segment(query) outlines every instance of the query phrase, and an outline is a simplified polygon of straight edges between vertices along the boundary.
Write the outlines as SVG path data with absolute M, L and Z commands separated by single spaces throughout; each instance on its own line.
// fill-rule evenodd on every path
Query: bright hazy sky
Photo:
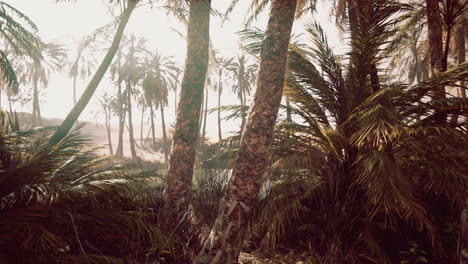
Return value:
M 70 56 L 74 56 L 77 44 L 82 37 L 91 33 L 97 28 L 107 24 L 113 20 L 112 15 L 108 12 L 109 0 L 83 0 L 58 3 L 54 0 L 5 0 L 9 3 L 30 17 L 38 26 L 40 35 L 45 42 L 58 41 L 66 44 Z M 174 56 L 179 66 L 183 67 L 186 50 L 186 42 L 172 28 L 185 34 L 187 28 L 175 18 L 167 14 L 164 9 L 158 8 L 165 1 L 156 1 L 153 7 L 145 5 L 135 10 L 125 31 L 128 36 L 133 33 L 138 37 L 144 37 L 149 39 L 148 46 L 149 50 L 159 50 L 163 55 Z M 241 0 L 228 21 L 221 25 L 221 18 L 211 16 L 210 35 L 214 48 L 226 57 L 242 54 L 238 47 L 240 43 L 239 37 L 235 33 L 243 28 L 243 22 L 248 10 L 249 1 Z M 72 81 L 65 72 L 52 75 L 48 88 L 42 90 L 40 97 L 41 110 L 43 117 L 64 118 L 72 107 Z M 95 96 L 79 119 L 94 122 L 102 122 L 104 116 L 100 113 L 99 104 L 97 98 L 106 91 L 111 94 L 115 94 L 115 87 L 109 80 L 109 76 L 105 76 L 99 87 Z M 341 46 L 337 31 L 331 20 L 330 7 L 319 1 L 318 9 L 315 16 L 325 29 L 329 37 L 329 42 L 334 46 Z M 216 114 L 211 114 L 208 119 L 208 136 L 215 140 L 217 139 Z M 223 105 L 238 104 L 236 96 L 228 91 L 226 86 L 222 101 Z M 166 120 L 171 124 L 174 120 L 174 95 L 170 94 Z M 298 34 L 303 32 L 303 22 L 312 20 L 312 14 L 307 14 L 299 21 L 295 22 L 293 31 Z M 268 19 L 268 10 L 266 9 L 253 25 L 264 30 Z M 224 13 L 230 1 L 226 0 L 212 0 L 213 8 Z M 209 95 L 209 108 L 217 107 L 216 92 L 211 91 Z M 15 104 L 16 111 L 32 112 L 32 103 L 23 106 Z M 237 128 L 239 124 L 226 123 L 223 133 L 226 137 L 229 131 Z M 78 82 L 78 97 L 85 88 L 88 80 Z M 139 123 L 141 113 L 134 111 L 134 121 Z M 99 64 L 104 52 L 97 59 Z M 155 121 L 159 125 L 159 116 Z M 20 89 L 30 89 L 28 86 Z

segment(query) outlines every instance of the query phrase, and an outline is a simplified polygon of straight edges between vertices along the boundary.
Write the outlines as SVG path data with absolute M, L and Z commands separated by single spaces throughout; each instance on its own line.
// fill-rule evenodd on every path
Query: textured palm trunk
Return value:
M 168 147 L 166 130 L 165 121 L 164 111 L 164 107 L 162 103 L 160 103 L 160 109 L 162 126 L 163 142 L 163 147 L 165 159 L 166 164 L 168 161 L 168 157 L 169 153 Z
M 274 0 L 271 4 L 271 11 L 260 59 L 260 69 L 254 101 L 242 136 L 240 149 L 234 167 L 233 174 L 230 179 L 226 193 L 220 204 L 220 210 L 210 235 L 205 241 L 196 263 L 203 264 L 231 264 L 237 262 L 246 234 L 246 229 L 256 203 L 267 164 L 269 147 L 272 141 L 274 127 L 282 98 L 287 53 L 296 5 L 296 0 Z
M 199 130 L 198 125 L 200 117 L 200 109 L 202 102 L 203 90 L 207 71 L 209 44 L 209 28 L 211 0 L 190 0 L 189 17 L 187 33 L 187 54 L 184 74 L 182 82 L 175 127 L 167 177 L 165 214 L 169 227 L 175 227 L 188 211 L 189 199 L 191 191 L 194 165 L 198 135 Z
M 127 81 L 127 104 L 128 122 L 129 140 L 131 153 L 132 157 L 132 160 L 136 161 L 138 159 L 137 156 L 135 146 L 135 142 L 133 125 L 132 112 L 132 104 L 131 87 L 129 81 Z
M 125 112 L 123 108 L 124 103 L 122 90 L 121 83 L 119 80 L 118 85 L 118 110 L 119 122 L 118 143 L 116 153 L 116 157 L 119 158 L 123 158 L 123 137 L 125 122 Z
M 446 63 L 444 63 L 444 56 L 442 38 L 442 21 L 439 6 L 439 0 L 426 0 L 426 12 L 428 23 L 429 56 L 430 69 L 430 77 L 437 75 L 442 72 L 446 71 Z M 440 99 L 445 97 L 445 89 L 442 85 L 434 88 L 433 92 L 433 96 Z
M 219 141 L 222 141 L 222 134 L 221 117 L 221 108 L 220 110 L 221 104 L 222 86 L 221 81 L 219 81 L 218 90 L 218 108 L 217 112 L 218 130 L 218 135 Z
M 111 45 L 98 69 L 78 101 L 62 123 L 56 130 L 49 142 L 51 144 L 55 144 L 62 140 L 65 137 L 79 117 L 82 112 L 88 104 L 98 86 L 110 65 L 119 47 L 123 34 L 124 30 L 133 11 L 138 1 L 139 0 L 129 0 L 127 6 L 122 15 L 113 40 Z

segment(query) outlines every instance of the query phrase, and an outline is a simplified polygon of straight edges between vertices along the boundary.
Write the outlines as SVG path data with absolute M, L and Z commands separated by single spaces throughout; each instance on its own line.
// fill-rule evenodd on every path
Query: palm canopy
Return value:
M 20 73 L 20 82 L 23 83 L 33 84 L 36 81 L 44 86 L 48 86 L 49 76 L 53 72 L 61 71 L 67 57 L 67 51 L 61 43 L 55 42 L 48 42 L 50 43 L 45 43 L 41 49 L 42 60 L 25 60 L 26 65 Z
M 152 53 L 150 58 L 145 61 L 145 68 L 146 70 L 144 79 L 142 85 L 145 97 L 146 103 L 150 105 L 154 103 L 157 109 L 160 106 L 167 105 L 168 101 L 167 98 L 169 89 L 173 89 L 177 85 L 178 81 L 179 70 L 172 56 L 163 56 L 157 51 Z
M 250 63 L 248 58 L 245 54 L 237 57 L 237 59 L 232 60 L 226 68 L 232 75 L 232 80 L 234 81 L 234 85 L 232 86 L 232 90 L 238 97 L 241 101 L 245 103 L 246 95 L 249 95 L 252 89 L 252 84 L 253 86 L 257 73 L 257 65 Z
M 42 56 L 42 46 L 43 44 L 37 35 L 38 30 L 36 24 L 20 11 L 7 3 L 0 1 L 0 24 L 2 25 L 0 28 L 0 36 L 4 41 L 4 50 L 0 50 L 1 71 L 3 82 L 7 84 L 15 94 L 18 90 L 18 78 L 10 61 L 13 54 L 8 54 L 5 49 L 9 49 L 19 56 L 27 55 L 35 61 L 41 60 Z

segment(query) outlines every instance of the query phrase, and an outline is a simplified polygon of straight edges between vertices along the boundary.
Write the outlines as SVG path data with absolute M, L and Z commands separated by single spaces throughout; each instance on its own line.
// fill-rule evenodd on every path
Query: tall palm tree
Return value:
M 111 124 L 112 108 L 113 98 L 111 98 L 106 92 L 100 99 L 99 101 L 103 109 L 105 117 L 105 125 L 107 134 L 109 151 L 111 156 L 113 156 L 113 149 L 111 133 Z
M 42 60 L 25 60 L 26 65 L 22 67 L 22 71 L 20 79 L 20 83 L 31 84 L 33 89 L 32 125 L 34 127 L 41 124 L 41 114 L 39 101 L 40 83 L 43 87 L 47 87 L 50 75 L 53 72 L 60 71 L 65 62 L 66 56 L 66 50 L 64 49 L 62 44 L 52 42 L 44 44 L 44 45 L 41 51 Z
M 95 59 L 97 48 L 96 41 L 92 38 L 87 37 L 83 37 L 78 43 L 75 56 L 70 63 L 70 67 L 68 75 L 73 78 L 73 104 L 75 105 L 77 101 L 76 84 L 78 77 L 83 80 L 91 74 L 97 63 L 96 58 Z
M 281 100 L 288 47 L 293 22 L 297 4 L 296 0 L 273 0 L 271 4 L 271 10 L 260 59 L 260 68 L 254 101 L 241 141 L 239 152 L 234 166 L 234 170 L 229 182 L 226 193 L 220 204 L 220 211 L 209 237 L 205 241 L 202 249 L 197 259 L 197 263 L 236 263 L 238 259 L 245 235 L 245 231 L 260 190 L 261 180 L 266 168 L 267 160 L 266 155 L 271 142 L 273 131 Z
M 233 58 L 225 58 L 221 56 L 215 56 L 216 62 L 215 60 L 216 67 L 218 71 L 217 74 L 217 83 L 215 87 L 218 93 L 218 107 L 217 111 L 218 133 L 218 137 L 219 141 L 222 141 L 221 117 L 221 98 L 223 90 L 223 85 L 225 81 L 224 79 L 228 68 L 232 66 L 232 64 Z
M 6 48 L 11 50 L 11 52 L 6 53 L 6 50 L 0 50 L 0 64 L 3 83 L 10 87 L 11 90 L 16 94 L 18 91 L 18 78 L 10 61 L 14 53 L 21 56 L 26 55 L 35 61 L 40 61 L 42 57 L 41 53 L 42 53 L 43 44 L 37 34 L 38 29 L 35 23 L 26 15 L 11 5 L 2 1 L 0 4 L 0 23 L 2 26 L 0 29 L 0 36 L 3 40 Z
M 125 61 L 119 73 L 118 79 L 123 81 L 125 85 L 125 91 L 126 107 L 128 119 L 128 126 L 131 155 L 133 160 L 137 160 L 136 148 L 135 147 L 136 144 L 134 135 L 132 110 L 132 99 L 138 91 L 135 87 L 139 86 L 144 77 L 144 57 L 148 54 L 148 50 L 146 48 L 146 44 L 147 40 L 143 38 L 136 39 L 136 38 L 133 34 L 130 38 L 128 45 L 128 49 L 124 56 Z
M 192 184 L 193 172 L 199 128 L 198 127 L 200 116 L 200 109 L 202 102 L 204 84 L 208 66 L 209 46 L 209 28 L 211 0 L 191 0 L 189 3 L 189 16 L 187 30 L 187 54 L 182 83 L 180 99 L 178 104 L 178 108 L 172 147 L 167 178 L 165 213 L 170 225 L 175 226 L 179 221 L 183 219 L 187 220 L 187 213 Z
M 125 5 L 125 9 L 120 17 L 117 29 L 114 38 L 110 47 L 104 58 L 90 82 L 77 103 L 70 112 L 62 123 L 57 129 L 54 134 L 50 139 L 50 143 L 54 144 L 60 141 L 70 130 L 90 100 L 111 63 L 119 47 L 121 38 L 122 38 L 124 30 L 133 11 L 137 4 L 138 0 L 128 0 Z
M 151 58 L 145 62 L 145 71 L 146 69 L 145 77 L 142 84 L 146 103 L 150 109 L 153 143 L 154 146 L 155 142 L 155 130 L 153 116 L 154 116 L 154 112 L 153 108 L 160 109 L 161 115 L 162 128 L 165 162 L 168 162 L 168 156 L 169 152 L 167 140 L 165 119 L 164 112 L 164 108 L 168 103 L 168 92 L 171 87 L 174 87 L 177 82 L 179 71 L 172 56 L 162 56 L 159 52 L 151 53 Z
M 233 74 L 233 79 L 235 83 L 232 87 L 232 90 L 237 96 L 240 101 L 242 107 L 246 106 L 247 95 L 249 95 L 252 89 L 253 82 L 255 81 L 257 75 L 255 70 L 257 70 L 255 65 L 248 62 L 248 57 L 244 54 L 237 57 L 237 60 L 233 60 L 228 70 Z M 241 135 L 244 129 L 246 119 L 246 115 L 242 113 L 242 122 L 240 127 Z

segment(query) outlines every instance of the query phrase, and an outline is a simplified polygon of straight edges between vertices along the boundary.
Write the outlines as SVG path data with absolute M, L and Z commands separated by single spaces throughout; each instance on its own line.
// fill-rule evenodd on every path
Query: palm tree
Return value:
M 3 83 L 10 87 L 11 90 L 16 94 L 18 91 L 18 78 L 10 61 L 13 54 L 14 53 L 21 56 L 26 55 L 35 61 L 40 61 L 42 58 L 42 53 L 43 44 L 37 34 L 38 29 L 35 23 L 30 18 L 20 11 L 7 3 L 2 1 L 0 4 L 0 23 L 2 26 L 0 29 L 0 35 L 4 42 L 6 49 L 9 49 L 13 52 L 6 52 L 6 50 L 0 50 L 0 64 Z
M 111 134 L 111 124 L 112 108 L 113 98 L 111 98 L 106 92 L 101 98 L 100 100 L 99 100 L 104 112 L 105 118 L 105 123 L 108 141 L 108 144 L 110 155 L 113 156 L 113 150 Z
M 119 23 L 114 38 L 110 47 L 104 58 L 90 82 L 77 103 L 70 112 L 51 138 L 49 143 L 54 144 L 58 142 L 69 132 L 73 125 L 77 120 L 79 116 L 86 106 L 94 93 L 103 77 L 110 65 L 119 47 L 123 32 L 133 11 L 137 4 L 138 0 L 127 0 L 125 8 L 120 18 Z
M 182 83 L 180 99 L 178 104 L 178 108 L 172 147 L 167 178 L 165 213 L 169 225 L 174 226 L 182 219 L 188 220 L 183 216 L 187 213 L 192 184 L 193 172 L 198 134 L 198 125 L 200 117 L 200 109 L 202 102 L 204 84 L 207 71 L 209 51 L 209 28 L 211 0 L 191 0 L 189 3 L 189 15 L 187 31 L 187 54 Z
M 32 125 L 34 127 L 41 124 L 41 116 L 39 100 L 39 85 L 41 84 L 45 87 L 47 87 L 50 75 L 53 72 L 60 71 L 66 59 L 66 50 L 64 49 L 62 44 L 52 42 L 44 44 L 44 45 L 41 51 L 42 60 L 25 60 L 26 65 L 23 66 L 23 72 L 21 72 L 20 83 L 31 84 L 33 89 Z
M 144 95 L 146 102 L 150 109 L 153 143 L 155 146 L 155 130 L 153 117 L 154 115 L 153 105 L 156 109 L 160 108 L 161 116 L 162 128 L 165 162 L 168 162 L 168 155 L 169 153 L 167 140 L 165 120 L 164 112 L 164 108 L 168 103 L 168 92 L 171 87 L 174 87 L 177 82 L 179 71 L 172 56 L 163 56 L 158 52 L 152 53 L 150 59 L 146 61 L 145 66 L 146 71 L 142 86 L 143 86 Z
M 216 61 L 215 62 L 217 70 L 218 70 L 217 75 L 217 83 L 215 87 L 218 93 L 218 107 L 217 111 L 218 129 L 218 137 L 219 141 L 222 141 L 221 117 L 221 95 L 222 97 L 224 79 L 226 72 L 226 70 L 232 66 L 232 64 L 233 58 L 226 58 L 219 56 L 215 56 Z
M 267 160 L 266 155 L 271 142 L 274 127 L 282 96 L 287 51 L 297 3 L 289 0 L 274 0 L 271 4 L 271 10 L 260 59 L 260 68 L 255 98 L 241 141 L 239 152 L 235 164 L 233 174 L 230 179 L 225 196 L 220 204 L 220 211 L 209 237 L 205 241 L 203 247 L 197 259 L 197 263 L 236 263 L 240 253 L 245 235 L 245 231 L 253 209 L 256 203 L 257 195 L 260 190 L 261 180 L 266 168 Z
M 76 52 L 75 58 L 70 63 L 70 67 L 68 75 L 73 78 L 73 104 L 75 105 L 77 101 L 76 88 L 76 83 L 79 76 L 83 80 L 91 75 L 92 71 L 95 67 L 97 62 L 95 58 L 96 53 L 97 49 L 95 40 L 88 37 L 84 37 L 79 41 Z
M 255 64 L 248 64 L 248 58 L 244 54 L 236 58 L 238 59 L 233 61 L 228 69 L 233 75 L 233 79 L 235 83 L 232 87 L 232 91 L 237 95 L 242 107 L 246 106 L 247 95 L 249 95 L 252 89 L 252 85 L 257 75 L 256 72 L 257 70 Z M 242 122 L 240 127 L 241 135 L 244 129 L 246 114 L 242 114 Z
M 109 160 L 103 159 L 85 144 L 86 140 L 78 135 L 77 130 L 74 130 L 53 147 L 48 142 L 53 130 L 49 129 L 37 129 L 29 131 L 20 131 L 18 120 L 14 115 L 2 112 L 0 116 L 1 132 L 1 140 L 0 179 L 2 183 L 0 190 L 0 246 L 3 250 L 0 254 L 1 262 L 12 263 L 120 263 L 154 261 L 171 258 L 171 247 L 166 244 L 168 237 L 156 225 L 157 215 L 149 213 L 142 205 L 150 202 L 149 207 L 158 206 L 158 201 L 151 202 L 148 198 L 149 191 L 144 191 L 145 183 L 136 179 L 141 179 L 142 175 L 110 164 Z M 152 188 L 153 197 L 161 201 Z

